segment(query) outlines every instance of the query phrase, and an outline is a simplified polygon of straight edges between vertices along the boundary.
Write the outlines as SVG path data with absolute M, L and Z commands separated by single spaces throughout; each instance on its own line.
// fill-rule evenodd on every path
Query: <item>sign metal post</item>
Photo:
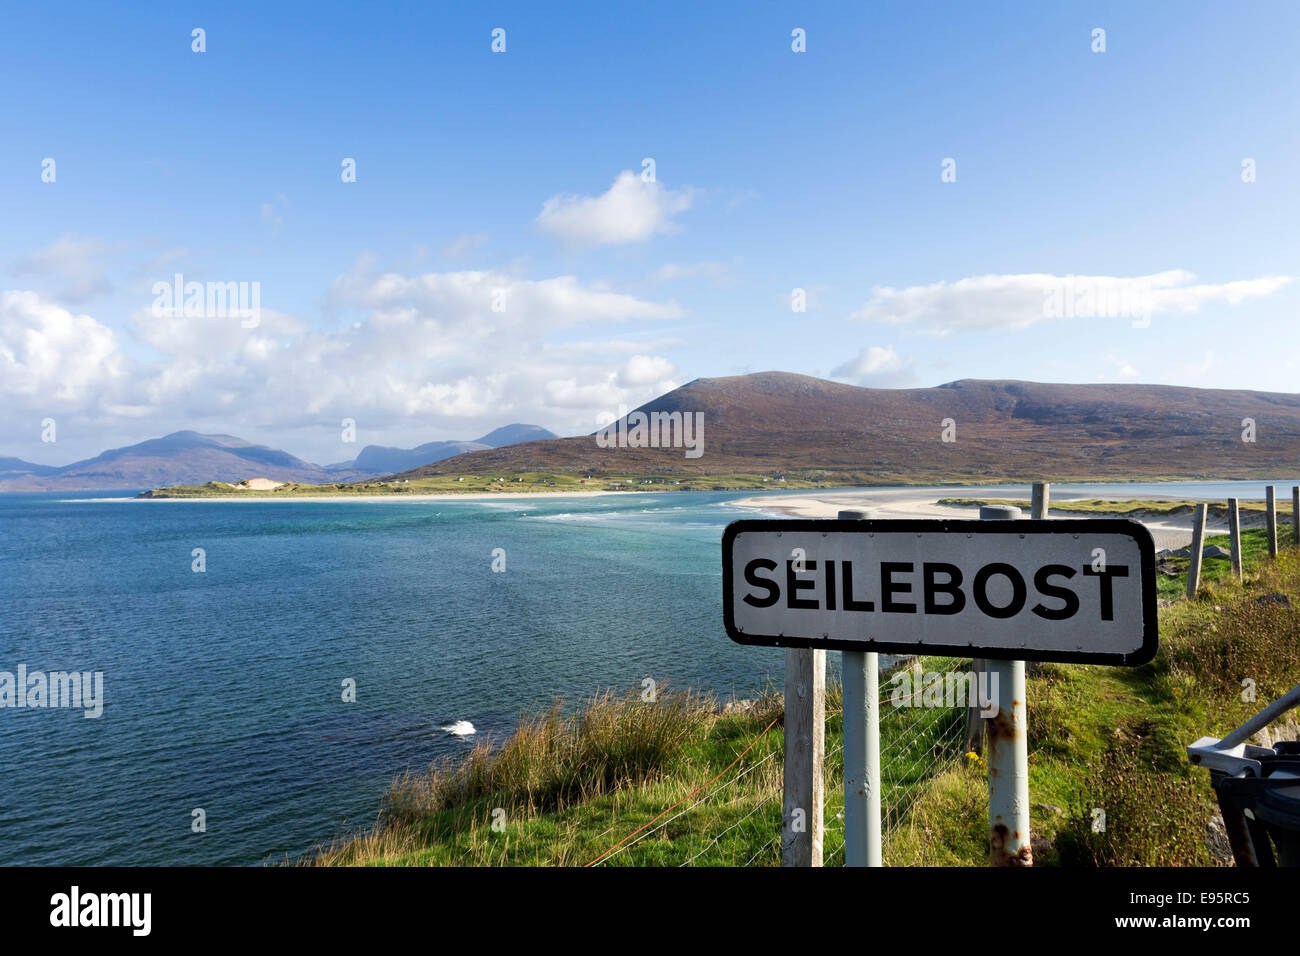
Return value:
M 1029 810 L 1025 676 L 1025 662 L 1021 660 L 988 660 L 985 665 L 989 688 L 997 688 L 997 710 L 986 722 L 990 840 L 990 862 L 996 866 L 1032 866 Z M 1018 507 L 981 506 L 980 520 L 1018 520 L 1023 515 Z M 1040 493 L 1036 486 L 1033 504 L 1035 511 L 1046 513 L 1046 488 Z
M 995 678 L 998 712 L 988 720 L 991 846 L 995 863 L 1030 864 L 1025 685 L 1025 660 L 1137 666 L 1154 658 L 1158 642 L 1153 540 L 1147 528 L 1126 519 L 1014 520 L 1019 514 L 985 508 L 980 521 L 931 519 L 877 520 L 842 513 L 841 520 L 749 519 L 732 522 L 723 534 L 723 603 L 726 634 L 739 644 L 843 651 L 846 863 L 857 867 L 881 864 L 878 653 L 984 658 L 990 689 Z M 1038 499 L 1040 513 L 1047 508 L 1047 488 Z
M 879 652 L 844 650 L 842 656 L 845 861 L 849 867 L 881 866 L 881 793 L 879 726 Z M 861 511 L 839 511 L 839 520 L 866 520 L 869 516 Z

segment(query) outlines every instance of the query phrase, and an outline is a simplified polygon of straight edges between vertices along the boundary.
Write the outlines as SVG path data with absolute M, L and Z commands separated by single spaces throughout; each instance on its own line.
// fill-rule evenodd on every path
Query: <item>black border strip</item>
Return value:
M 1149 530 L 1139 522 L 1120 518 L 1087 518 L 1077 519 L 968 520 L 928 519 L 740 519 L 725 526 L 722 539 L 724 625 L 729 639 L 748 646 L 797 647 L 855 651 L 878 651 L 893 654 L 924 654 L 950 656 L 972 656 L 995 659 L 1139 666 L 1152 660 L 1158 651 L 1158 621 L 1155 570 L 1155 545 Z M 998 533 L 1079 535 L 1091 533 L 1124 534 L 1133 539 L 1139 547 L 1143 614 L 1143 635 L 1141 648 L 1132 654 L 995 648 L 982 648 L 972 645 L 949 645 L 786 637 L 743 633 L 735 626 L 732 587 L 734 542 L 739 533 L 778 532 L 916 533 Z

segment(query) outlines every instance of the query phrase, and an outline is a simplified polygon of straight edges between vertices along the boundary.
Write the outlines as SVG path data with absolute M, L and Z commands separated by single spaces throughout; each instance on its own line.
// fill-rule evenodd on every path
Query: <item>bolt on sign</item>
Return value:
M 1137 666 L 1152 659 L 1158 647 L 1154 543 L 1147 528 L 1127 519 L 1067 520 L 743 520 L 731 523 L 723 533 L 724 619 L 728 635 L 740 644 L 913 654 L 970 655 L 995 659 L 1052 661 Z

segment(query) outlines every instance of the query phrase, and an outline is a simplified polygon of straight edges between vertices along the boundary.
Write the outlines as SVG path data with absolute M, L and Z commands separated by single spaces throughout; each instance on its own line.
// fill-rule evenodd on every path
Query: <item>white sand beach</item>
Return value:
M 162 502 L 332 502 L 456 501 L 469 500 L 529 500 L 555 498 L 585 498 L 629 493 L 614 491 L 592 490 L 588 491 L 557 491 L 514 493 L 479 492 L 429 494 L 278 495 L 252 495 L 241 493 L 195 497 L 166 497 L 118 499 L 110 498 L 80 499 L 67 499 L 93 501 L 132 500 Z
M 961 497 L 1007 499 L 1029 498 L 1029 488 L 1020 493 L 976 487 L 945 486 L 934 488 L 903 488 L 869 491 L 820 491 L 803 494 L 753 496 L 729 502 L 733 506 L 755 509 L 776 515 L 804 518 L 835 518 L 840 510 L 863 510 L 880 519 L 925 518 L 969 519 L 978 517 L 977 507 L 938 505 L 939 499 Z M 1191 543 L 1191 514 L 1185 515 L 1142 519 L 1142 523 L 1150 530 L 1157 548 L 1178 549 Z M 1226 519 L 1207 522 L 1207 533 L 1226 532 Z M 1088 516 L 1053 511 L 1050 517 L 1070 520 Z M 1083 496 L 1066 494 L 1052 500 L 1063 500 Z

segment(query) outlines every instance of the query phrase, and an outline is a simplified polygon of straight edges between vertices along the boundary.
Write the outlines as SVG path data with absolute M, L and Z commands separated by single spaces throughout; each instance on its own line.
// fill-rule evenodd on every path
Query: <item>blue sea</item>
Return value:
M 97 720 L 71 709 L 0 709 L 0 864 L 247 864 L 298 855 L 342 832 L 372 824 L 392 776 L 510 732 L 522 712 L 604 691 L 636 692 L 644 679 L 744 697 L 781 678 L 781 651 L 734 645 L 721 629 L 720 536 L 726 522 L 757 513 L 726 504 L 744 493 L 639 493 L 587 498 L 527 498 L 462 501 L 146 501 L 115 494 L 0 494 L 0 671 L 101 671 L 105 709 Z M 1061 486 L 1054 494 L 1263 497 L 1263 483 Z M 445 729 L 457 721 L 472 722 L 477 734 L 458 738 Z M 207 832 L 191 832 L 194 810 L 203 809 Z M 504 552 L 505 572 L 492 570 L 496 549 Z M 344 701 L 345 681 L 355 681 L 355 702 Z M 195 549 L 203 549 L 204 572 L 193 571 Z

